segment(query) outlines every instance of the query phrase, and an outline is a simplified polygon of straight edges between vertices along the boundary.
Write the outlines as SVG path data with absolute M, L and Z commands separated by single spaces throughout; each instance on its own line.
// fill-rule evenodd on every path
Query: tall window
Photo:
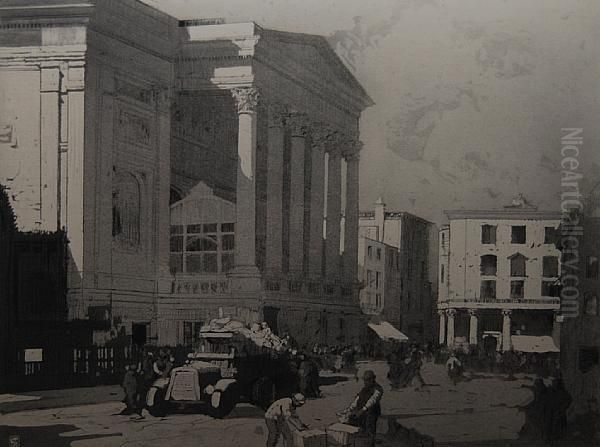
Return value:
M 494 280 L 483 280 L 485 281 L 481 281 L 480 292 L 480 294 L 481 298 L 486 299 L 495 299 L 496 297 L 496 281 Z
M 524 281 L 522 280 L 517 280 L 515 281 L 511 281 L 511 290 L 510 295 L 511 299 L 523 299 L 524 297 Z
M 558 257 L 554 256 L 543 256 L 543 277 L 549 278 L 553 278 L 558 277 Z
M 175 225 L 171 226 L 171 273 L 222 273 L 230 271 L 234 265 L 234 250 L 235 236 L 233 223 L 209 223 L 211 224 Z
M 555 244 L 557 240 L 557 229 L 554 227 L 545 227 L 544 238 L 544 244 Z
M 373 253 L 372 252 L 373 247 L 372 246 L 368 246 L 367 251 L 368 257 L 371 258 L 372 258 Z
M 497 257 L 494 255 L 483 255 L 481 257 L 480 270 L 482 275 L 487 276 L 495 276 L 497 273 Z
M 541 289 L 541 295 L 545 297 L 560 297 L 560 288 L 556 280 L 542 280 Z
M 509 257 L 510 261 L 510 273 L 512 277 L 526 277 L 526 262 L 527 258 L 523 255 L 518 253 Z
M 496 233 L 497 227 L 494 225 L 482 225 L 481 230 L 481 243 L 484 244 L 495 244 L 496 242 Z
M 599 273 L 599 268 L 598 257 L 594 256 L 587 256 L 586 259 L 586 278 L 591 279 L 598 279 Z
M 512 226 L 511 229 L 511 242 L 514 244 L 525 244 L 526 242 L 526 226 Z
M 381 260 L 381 248 L 377 248 L 376 254 L 377 256 L 377 260 Z
M 140 245 L 140 228 L 141 196 L 140 185 L 136 177 L 129 173 L 123 172 L 118 172 L 114 178 L 112 196 L 112 232 L 113 238 L 122 244 L 134 247 Z
M 376 285 L 376 289 L 378 290 L 380 289 L 381 281 L 381 273 L 378 271 L 376 271 L 376 277 L 375 281 Z
M 194 322 L 184 321 L 183 329 L 184 342 L 184 346 L 190 346 L 194 345 L 200 341 L 200 336 L 201 328 L 203 324 L 202 322 Z
M 441 265 L 440 270 L 440 283 L 444 284 L 445 280 L 445 265 Z

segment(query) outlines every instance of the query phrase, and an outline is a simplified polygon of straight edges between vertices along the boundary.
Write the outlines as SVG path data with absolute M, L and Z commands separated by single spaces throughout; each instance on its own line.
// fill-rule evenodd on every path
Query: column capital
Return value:
M 332 128 L 326 124 L 320 123 L 313 123 L 311 126 L 310 136 L 311 135 L 312 146 L 325 149 L 327 146 L 334 132 Z
M 271 128 L 279 128 L 284 126 L 286 122 L 287 111 L 285 105 L 278 102 L 268 103 L 268 126 Z
M 449 309 L 447 310 L 446 311 L 446 315 L 449 317 L 454 317 L 456 314 L 456 309 Z
M 308 130 L 309 126 L 309 122 L 306 114 L 301 112 L 293 112 L 288 114 L 287 124 L 290 126 L 291 132 L 293 137 L 306 137 Z
M 502 311 L 502 315 L 505 317 L 509 317 L 512 313 L 512 310 L 510 309 L 503 309 Z
M 437 311 L 437 314 L 440 316 L 445 316 L 446 314 L 446 310 L 443 310 L 441 309 Z
M 470 316 L 477 316 L 478 314 L 478 310 L 474 309 L 469 309 L 468 312 Z
M 258 104 L 259 94 L 259 90 L 255 87 L 238 87 L 230 90 L 236 102 L 238 110 L 238 114 L 249 113 L 254 113 Z

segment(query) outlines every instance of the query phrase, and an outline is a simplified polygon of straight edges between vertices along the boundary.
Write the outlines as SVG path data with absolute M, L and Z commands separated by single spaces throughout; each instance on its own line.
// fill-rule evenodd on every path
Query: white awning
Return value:
M 407 336 L 393 326 L 389 322 L 381 321 L 377 323 L 372 322 L 368 323 L 369 328 L 370 328 L 383 340 L 389 340 L 408 341 L 409 339 Z
M 513 335 L 511 338 L 513 349 L 517 351 L 532 353 L 537 353 L 560 352 L 560 350 L 556 345 L 552 337 L 550 336 L 535 336 Z

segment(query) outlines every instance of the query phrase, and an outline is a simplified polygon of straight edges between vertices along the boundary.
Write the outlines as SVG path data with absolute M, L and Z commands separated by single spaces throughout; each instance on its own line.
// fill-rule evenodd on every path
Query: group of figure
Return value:
M 422 348 L 418 345 L 414 344 L 409 347 L 401 344 L 393 348 L 388 356 L 388 364 L 389 368 L 388 377 L 392 389 L 404 388 L 416 381 L 416 390 L 421 390 L 426 384 L 421 374 L 421 369 L 423 365 L 423 361 L 427 351 Z
M 122 384 L 125 395 L 124 402 L 126 406 L 121 412 L 122 415 L 132 415 L 136 414 L 139 418 L 143 418 L 142 412 L 146 405 L 146 396 L 154 381 L 159 378 L 168 378 L 174 366 L 175 359 L 168 350 L 161 350 L 156 354 L 149 350 L 145 350 L 139 362 L 132 362 L 125 367 L 126 370 Z
M 540 439 L 552 446 L 557 444 L 566 432 L 567 424 L 567 411 L 572 402 L 572 398 L 566 389 L 561 378 L 553 378 L 551 384 L 547 386 L 542 378 L 537 378 L 533 384 L 533 398 L 530 403 L 521 408 L 525 413 L 526 421 L 521 431 L 521 435 L 530 439 Z
M 373 447 L 375 444 L 375 438 L 378 419 L 381 413 L 381 407 L 380 402 L 383 395 L 383 389 L 376 381 L 376 377 L 373 371 L 367 369 L 363 376 L 364 386 L 347 408 L 338 414 L 342 422 L 359 427 L 364 434 L 368 435 Z M 266 447 L 275 447 L 282 436 L 286 446 L 293 446 L 291 430 L 301 430 L 309 428 L 300 420 L 296 410 L 305 404 L 305 396 L 301 393 L 296 393 L 292 397 L 279 399 L 268 408 L 265 414 L 265 420 L 268 431 Z

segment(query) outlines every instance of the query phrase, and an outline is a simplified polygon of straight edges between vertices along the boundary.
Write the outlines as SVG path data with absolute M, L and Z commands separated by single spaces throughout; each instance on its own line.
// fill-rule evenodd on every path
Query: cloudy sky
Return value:
M 501 207 L 520 191 L 540 209 L 559 209 L 561 188 L 561 127 L 583 127 L 582 169 L 584 177 L 580 187 L 587 188 L 600 179 L 600 3 L 596 0 L 342 0 L 145 0 L 146 2 L 180 18 L 223 17 L 229 22 L 253 21 L 264 27 L 325 35 L 377 103 L 363 114 L 361 133 L 365 146 L 361 162 L 361 209 L 367 209 L 381 195 L 389 207 L 409 211 L 439 223 L 444 222 L 443 209 Z

